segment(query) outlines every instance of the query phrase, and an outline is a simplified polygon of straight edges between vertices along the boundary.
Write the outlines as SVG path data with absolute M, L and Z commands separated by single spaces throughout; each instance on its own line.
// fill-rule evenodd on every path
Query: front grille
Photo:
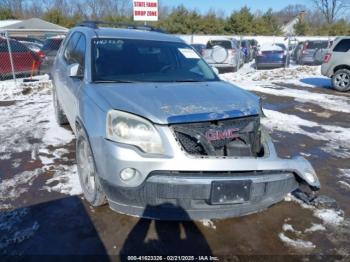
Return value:
M 226 120 L 197 123 L 170 125 L 173 131 L 177 140 L 185 151 L 189 154 L 193 155 L 200 156 L 243 157 L 255 157 L 259 155 L 261 151 L 261 144 L 260 121 L 259 115 L 250 117 Z

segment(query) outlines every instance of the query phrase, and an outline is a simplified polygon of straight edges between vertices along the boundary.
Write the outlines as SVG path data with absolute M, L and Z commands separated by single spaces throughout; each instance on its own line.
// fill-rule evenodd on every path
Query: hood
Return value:
M 143 117 L 148 119 L 154 123 L 163 124 L 170 124 L 219 120 L 260 114 L 259 98 L 255 95 L 223 81 L 216 81 L 214 82 L 174 83 L 135 83 L 117 84 L 113 83 L 103 84 L 92 84 L 89 89 L 93 97 L 101 97 L 108 103 L 108 107 L 104 110 L 114 109 L 129 112 Z

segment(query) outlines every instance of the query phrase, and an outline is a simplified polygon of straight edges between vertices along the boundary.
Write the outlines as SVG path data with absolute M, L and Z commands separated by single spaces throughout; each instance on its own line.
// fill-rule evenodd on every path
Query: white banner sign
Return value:
M 133 0 L 133 11 L 134 21 L 158 21 L 158 0 L 143 0 L 145 1 L 139 0 Z

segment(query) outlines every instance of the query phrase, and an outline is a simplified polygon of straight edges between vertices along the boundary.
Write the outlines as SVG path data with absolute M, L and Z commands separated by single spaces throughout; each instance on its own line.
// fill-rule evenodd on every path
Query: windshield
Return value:
M 278 43 L 275 45 L 283 49 L 284 50 L 286 50 L 287 49 L 285 45 L 280 43 Z
M 232 45 L 231 41 L 227 40 L 210 40 L 207 44 L 207 49 L 210 49 L 214 47 L 215 46 L 220 46 L 226 49 L 232 49 Z
M 183 43 L 156 41 L 125 39 L 92 39 L 92 69 L 94 82 L 101 82 L 105 81 L 110 82 L 188 82 L 217 81 L 219 80 L 213 71 L 199 56 L 191 47 Z
M 328 41 L 309 41 L 307 45 L 307 49 L 323 49 L 328 48 Z

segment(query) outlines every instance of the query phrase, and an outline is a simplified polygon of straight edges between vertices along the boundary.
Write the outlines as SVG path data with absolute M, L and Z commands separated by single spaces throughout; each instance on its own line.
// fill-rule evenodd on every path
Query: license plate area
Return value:
M 213 181 L 211 188 L 211 197 L 210 201 L 212 205 L 231 204 L 237 204 L 246 202 L 250 200 L 251 188 L 252 180 L 234 180 L 232 181 Z

